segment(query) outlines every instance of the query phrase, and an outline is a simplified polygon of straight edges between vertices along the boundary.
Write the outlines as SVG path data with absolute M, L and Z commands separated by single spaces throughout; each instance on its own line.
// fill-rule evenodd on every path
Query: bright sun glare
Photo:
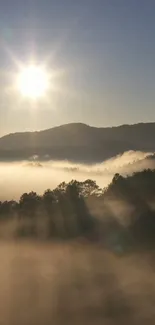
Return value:
M 24 67 L 20 72 L 17 80 L 18 88 L 21 94 L 25 97 L 31 98 L 32 99 L 36 99 L 41 97 L 45 95 L 48 89 L 49 85 L 49 78 L 47 72 L 42 68 L 38 66 L 32 65 L 30 66 Z

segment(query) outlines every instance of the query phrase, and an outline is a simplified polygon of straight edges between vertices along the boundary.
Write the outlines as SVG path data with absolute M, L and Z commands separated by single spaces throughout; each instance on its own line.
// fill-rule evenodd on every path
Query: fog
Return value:
M 102 250 L 98 247 L 76 244 L 62 244 L 58 245 L 50 244 L 22 243 L 24 242 L 14 243 L 1 243 L 0 248 L 1 261 L 0 270 L 0 300 L 1 304 L 0 323 L 6 325 L 38 325 L 47 324 L 68 325 L 73 324 L 92 325 L 135 324 L 133 325 L 146 324 L 154 324 L 154 315 L 155 281 L 153 256 L 150 258 L 144 253 L 142 257 L 138 254 L 127 256 L 121 259 L 108 252 Z
M 128 174 L 147 168 L 155 168 L 155 161 L 147 158 L 151 153 L 129 151 L 98 164 L 91 165 L 77 164 L 66 161 L 57 161 L 39 162 L 36 156 L 30 161 L 0 163 L 0 200 L 13 199 L 18 200 L 21 194 L 24 192 L 36 191 L 38 194 L 42 194 L 47 188 L 53 189 L 60 183 L 64 181 L 68 182 L 73 179 L 80 181 L 83 181 L 89 178 L 95 180 L 100 187 L 106 187 L 111 181 L 115 173 Z
M 31 240 L 13 240 L 9 233 L 15 225 L 11 222 L 4 228 L 1 224 L 0 245 L 1 262 L 0 267 L 0 307 L 0 324 L 15 325 L 21 324 L 26 325 L 56 324 L 60 325 L 79 324 L 84 325 L 119 324 L 154 324 L 155 279 L 154 270 L 154 252 L 140 254 L 136 251 L 131 254 L 127 254 L 121 257 L 106 249 L 101 240 L 94 243 L 77 240 L 66 242 L 62 241 L 58 243 L 54 242 Z M 90 178 L 96 180 L 100 187 L 106 187 L 116 173 L 129 174 L 144 168 L 155 168 L 154 159 L 149 159 L 150 153 L 136 152 L 130 151 L 99 164 L 91 165 L 74 164 L 66 161 L 57 161 L 39 162 L 38 157 L 30 161 L 4 163 L 0 163 L 0 199 L 18 199 L 21 194 L 26 191 L 36 191 L 41 194 L 48 188 L 53 188 L 63 181 L 67 182 L 72 179 L 83 180 Z M 107 207 L 115 218 L 125 215 L 127 219 L 132 208 L 122 202 L 107 202 Z M 103 207 L 92 200 L 90 208 L 94 216 L 103 215 Z M 103 228 L 100 226 L 101 235 L 103 238 Z

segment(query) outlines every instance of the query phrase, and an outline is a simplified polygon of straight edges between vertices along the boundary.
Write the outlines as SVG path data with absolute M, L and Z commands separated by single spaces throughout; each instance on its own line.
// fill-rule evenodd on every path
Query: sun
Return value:
M 18 89 L 23 96 L 32 99 L 37 99 L 45 95 L 49 87 L 49 78 L 48 74 L 42 67 L 35 65 L 31 65 L 25 67 L 20 70 L 17 80 L 17 85 Z

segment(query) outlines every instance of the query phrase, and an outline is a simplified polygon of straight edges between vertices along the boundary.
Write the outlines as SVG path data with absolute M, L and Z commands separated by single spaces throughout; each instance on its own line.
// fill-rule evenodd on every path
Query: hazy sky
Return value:
M 48 128 L 57 125 L 70 122 L 82 122 L 93 125 L 99 126 L 116 125 L 124 123 L 135 123 L 141 121 L 155 121 L 155 0 L 149 0 L 32 0 L 1 0 L 0 7 L 0 135 L 10 132 Z M 49 71 L 59 71 L 54 85 L 57 91 L 51 90 L 47 100 L 41 100 L 35 105 L 30 101 L 22 99 L 20 94 L 15 94 L 12 89 L 17 69 L 15 61 L 20 61 L 26 65 L 33 56 L 38 64 L 46 63 Z

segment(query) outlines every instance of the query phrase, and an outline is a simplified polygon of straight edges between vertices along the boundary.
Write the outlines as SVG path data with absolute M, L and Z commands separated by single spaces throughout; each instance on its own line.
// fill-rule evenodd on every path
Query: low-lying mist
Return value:
M 154 270 L 148 262 L 153 261 L 152 266 L 154 266 L 154 253 L 150 259 L 144 252 L 142 258 L 139 253 L 134 255 L 121 259 L 96 247 L 80 245 L 54 245 L 27 243 L 13 243 L 4 243 L 0 245 L 1 262 L 0 269 L 0 281 L 1 289 L 0 294 L 1 306 L 0 323 L 6 325 L 40 325 L 44 324 L 49 325 L 53 324 L 62 325 L 78 324 L 85 325 L 101 325 L 132 324 L 136 325 L 153 324 L 155 315 L 154 309 L 155 289 L 155 279 Z
M 38 205 L 36 215 L 32 215 L 33 205 L 21 205 L 8 213 L 4 208 L 6 223 L 1 213 L 0 238 L 0 253 L 1 257 L 0 272 L 0 299 L 1 303 L 0 324 L 13 325 L 27 324 L 32 325 L 53 324 L 62 325 L 79 324 L 84 325 L 145 324 L 154 324 L 155 315 L 154 308 L 155 297 L 154 250 L 147 250 L 147 245 L 141 246 L 136 245 L 137 234 L 132 229 L 143 231 L 147 236 L 139 237 L 145 245 L 150 237 L 150 229 L 154 223 L 149 224 L 149 209 L 146 216 L 146 204 L 135 195 L 136 202 L 131 200 L 133 191 L 127 191 L 125 199 L 113 201 L 104 192 L 105 198 L 89 196 L 86 201 L 81 198 L 73 202 L 78 214 L 72 212 L 68 193 L 66 199 L 61 206 L 64 210 L 59 209 L 60 200 L 55 210 L 49 210 L 49 201 L 44 201 L 44 205 Z M 23 192 L 35 191 L 41 195 L 47 188 L 54 188 L 63 181 L 69 182 L 72 178 L 81 181 L 89 178 L 95 180 L 100 187 L 104 187 L 108 185 L 116 172 L 125 175 L 148 168 L 155 168 L 154 158 L 150 158 L 150 153 L 136 152 L 127 152 L 122 155 L 115 157 L 100 164 L 91 165 L 77 164 L 65 161 L 56 161 L 40 162 L 37 156 L 26 162 L 0 163 L 0 200 L 18 199 Z M 87 233 L 81 232 L 82 226 L 76 237 L 69 236 L 74 221 L 81 215 L 83 220 L 84 216 L 88 216 L 87 222 L 93 219 L 91 235 L 87 237 Z M 141 217 L 137 229 L 137 222 L 135 228 L 129 229 L 130 224 L 129 219 L 134 219 L 135 213 Z M 47 237 L 54 224 L 49 222 L 54 221 L 57 226 L 56 230 L 60 230 L 56 238 L 51 231 L 51 237 Z M 145 181 L 142 186 L 147 203 L 147 193 L 150 198 L 155 189 L 148 193 L 145 190 Z M 68 237 L 60 237 L 61 233 L 69 224 Z M 124 189 L 131 189 L 122 182 L 119 190 L 124 193 Z M 87 209 L 80 202 L 85 202 L 91 213 L 87 215 Z M 54 207 L 52 198 L 50 198 L 50 207 Z M 61 227 L 61 220 L 65 220 L 64 227 Z M 150 181 L 150 170 L 146 178 Z M 116 181 L 114 191 L 118 189 Z M 122 177 L 116 174 L 116 179 Z M 154 183 L 153 172 L 151 178 Z M 142 172 L 141 179 L 145 178 Z M 146 222 L 143 220 L 144 213 Z M 9 207 L 9 202 L 5 205 Z M 3 203 L 2 208 L 6 207 Z
M 35 156 L 32 161 L 12 162 L 0 162 L 0 200 L 9 200 L 14 199 L 18 200 L 21 194 L 25 192 L 35 191 L 39 194 L 41 194 L 48 188 L 52 189 L 54 188 L 63 181 L 68 182 L 73 179 L 80 181 L 83 181 L 87 179 L 94 179 L 100 187 L 104 188 L 110 183 L 115 173 L 120 173 L 123 175 L 130 174 L 134 172 L 142 170 L 146 168 L 155 168 L 155 161 L 147 158 L 151 153 L 129 151 L 98 164 L 90 165 L 73 163 L 68 161 L 57 161 L 39 162 Z

